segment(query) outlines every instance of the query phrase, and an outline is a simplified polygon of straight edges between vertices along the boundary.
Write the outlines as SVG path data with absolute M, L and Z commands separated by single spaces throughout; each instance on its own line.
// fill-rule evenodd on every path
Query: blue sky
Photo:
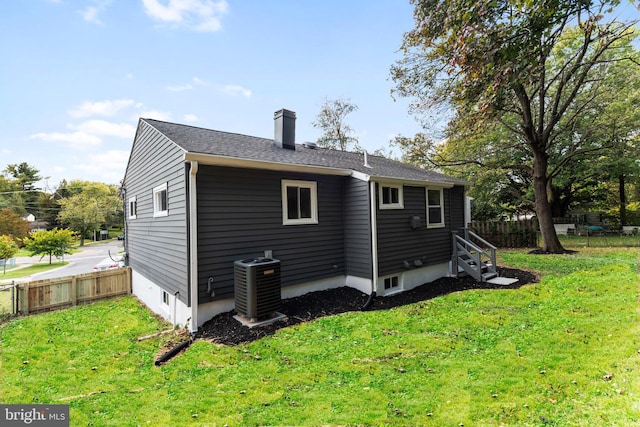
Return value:
M 123 176 L 139 116 L 264 137 L 273 138 L 273 113 L 283 107 L 297 112 L 297 142 L 315 141 L 321 133 L 311 125 L 325 99 L 348 99 L 360 108 L 346 118 L 367 151 L 388 147 L 388 141 L 396 134 L 412 136 L 422 128 L 407 112 L 408 100 L 394 101 L 389 93 L 393 86 L 388 69 L 400 56 L 399 49 L 403 33 L 413 28 L 412 7 L 407 0 L 21 0 L 4 1 L 0 10 L 0 130 L 0 170 L 8 164 L 26 162 L 40 170 L 49 189 L 57 186 L 61 179 L 80 179 L 117 184 Z M 626 0 L 622 18 L 638 18 L 638 11 Z
M 24 0 L 3 2 L 0 23 L 2 30 L 0 72 L 0 169 L 11 163 L 27 162 L 41 171 L 49 187 L 56 187 L 63 178 L 117 183 L 122 179 L 139 116 L 257 136 L 273 138 L 273 113 L 283 107 L 297 112 L 297 142 L 314 141 L 321 135 L 311 124 L 325 99 L 349 99 L 360 108 L 347 118 L 364 148 L 370 151 L 386 146 L 394 134 L 412 135 L 421 130 L 419 124 L 407 114 L 407 100 L 394 101 L 390 94 L 389 68 L 398 58 L 402 34 L 412 28 L 412 8 L 408 1 L 280 0 Z

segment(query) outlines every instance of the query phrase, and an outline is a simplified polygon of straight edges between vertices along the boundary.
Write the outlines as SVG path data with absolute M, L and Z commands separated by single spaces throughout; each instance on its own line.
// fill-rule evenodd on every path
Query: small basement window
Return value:
M 399 278 L 398 276 L 388 276 L 390 277 L 385 277 L 383 280 L 385 293 L 392 292 L 400 289 L 400 285 Z
M 317 199 L 317 183 L 312 181 L 282 180 L 282 198 L 283 220 L 283 225 L 318 224 Z
M 427 226 L 430 228 L 445 227 L 444 213 L 443 190 L 441 189 L 427 189 Z
M 158 186 L 153 189 L 153 197 L 154 217 L 168 216 L 168 200 L 167 183 Z
M 137 199 L 134 195 L 134 197 L 129 198 L 128 205 L 128 218 L 131 219 L 136 219 L 137 215 Z
M 162 302 L 163 304 L 168 306 L 170 305 L 170 301 L 169 294 L 165 291 L 163 289 L 162 294 Z
M 379 205 L 380 209 L 403 209 L 403 189 L 402 185 L 385 185 L 379 184 Z

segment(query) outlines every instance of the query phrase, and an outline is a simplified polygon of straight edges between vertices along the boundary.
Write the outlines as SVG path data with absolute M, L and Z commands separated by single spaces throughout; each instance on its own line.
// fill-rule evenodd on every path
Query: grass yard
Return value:
M 564 246 L 579 249 L 587 247 L 617 247 L 619 248 L 640 247 L 640 234 L 634 235 L 596 235 L 592 236 L 568 235 L 559 235 L 558 237 L 563 245 Z
M 275 335 L 243 346 L 223 347 L 197 340 L 184 354 L 157 368 L 152 362 L 165 337 L 139 342 L 135 338 L 167 328 L 128 296 L 61 311 L 14 320 L 0 329 L 0 402 L 5 403 L 69 403 L 72 426 L 171 425 L 243 426 L 264 425 L 515 426 L 640 426 L 640 378 L 637 250 L 585 249 L 576 255 L 543 256 L 514 251 L 503 253 L 504 264 L 537 270 L 545 274 L 542 283 L 513 290 L 481 290 L 460 292 L 390 310 L 347 313 L 280 330 Z

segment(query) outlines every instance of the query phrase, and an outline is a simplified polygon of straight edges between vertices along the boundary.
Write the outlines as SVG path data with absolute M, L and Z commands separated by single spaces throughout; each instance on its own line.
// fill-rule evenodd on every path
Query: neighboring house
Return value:
M 45 221 L 36 220 L 36 217 L 32 214 L 28 213 L 30 214 L 25 215 L 22 219 L 28 222 L 29 222 L 30 227 L 31 232 L 35 231 L 46 230 L 49 224 Z
M 281 261 L 282 298 L 288 298 L 316 290 L 349 286 L 370 294 L 385 295 L 409 289 L 452 273 L 452 233 L 465 227 L 465 181 L 377 156 L 318 148 L 313 143 L 295 144 L 295 113 L 287 110 L 275 112 L 275 139 L 267 139 L 147 119 L 140 119 L 123 183 L 125 205 L 126 255 L 133 272 L 133 292 L 154 311 L 176 324 L 187 324 L 192 332 L 216 314 L 234 309 L 234 261 L 248 258 L 271 257 Z

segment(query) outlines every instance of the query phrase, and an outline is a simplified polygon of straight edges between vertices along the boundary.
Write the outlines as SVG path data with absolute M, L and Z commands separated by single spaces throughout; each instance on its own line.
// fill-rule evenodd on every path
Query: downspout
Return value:
M 198 170 L 198 161 L 191 161 L 190 165 L 189 182 L 189 283 L 190 295 L 191 315 L 189 329 L 194 336 L 198 328 L 198 271 L 197 222 L 197 198 L 196 177 Z
M 376 295 L 376 292 L 378 284 L 378 262 L 377 239 L 376 203 L 375 182 L 370 180 L 370 196 L 371 240 L 372 248 L 371 252 L 372 260 L 372 289 L 368 299 L 362 308 L 365 311 L 371 304 Z

